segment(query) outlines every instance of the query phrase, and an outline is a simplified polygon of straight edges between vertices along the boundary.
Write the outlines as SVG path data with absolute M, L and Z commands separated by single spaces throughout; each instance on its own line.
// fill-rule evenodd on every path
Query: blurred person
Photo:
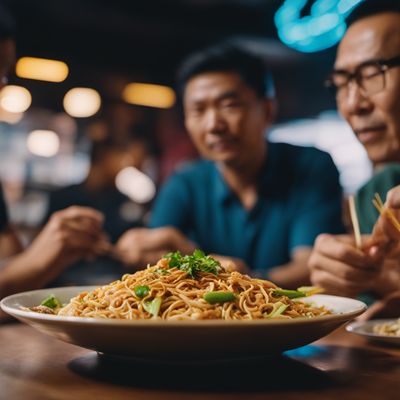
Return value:
M 128 231 L 116 245 L 128 264 L 154 262 L 154 251 L 199 248 L 218 257 L 232 268 L 266 277 L 285 287 L 295 287 L 308 282 L 307 262 L 316 236 L 325 231 L 336 233 L 341 232 L 341 190 L 338 180 L 338 172 L 329 155 L 314 148 L 299 147 L 283 143 L 272 143 L 266 140 L 265 135 L 274 118 L 275 106 L 271 78 L 261 58 L 230 44 L 209 48 L 190 57 L 180 69 L 178 83 L 182 98 L 186 127 L 195 146 L 204 159 L 179 171 L 168 180 L 159 193 L 152 211 L 149 230 Z M 173 244 L 165 242 L 173 237 Z
M 104 137 L 92 140 L 90 155 L 90 165 L 88 174 L 84 181 L 78 184 L 74 184 L 57 189 L 49 193 L 46 222 L 53 212 L 61 210 L 72 205 L 76 205 L 90 207 L 99 211 L 104 215 L 103 229 L 114 244 L 122 234 L 130 228 L 144 225 L 144 216 L 147 211 L 147 205 L 137 204 L 119 190 L 116 186 L 116 177 L 121 170 L 128 167 L 134 167 L 141 170 L 149 156 L 149 151 L 146 141 L 141 136 L 133 134 L 128 135 L 124 138 L 115 139 L 109 130 L 107 124 L 103 122 L 106 132 Z
M 40 288 L 50 283 L 64 270 L 75 261 L 84 258 L 91 258 L 108 251 L 109 245 L 105 238 L 101 228 L 103 218 L 102 214 L 92 209 L 81 207 L 72 207 L 53 214 L 50 220 L 29 247 L 23 248 L 14 229 L 9 222 L 2 190 L 0 183 L 0 299 L 10 294 L 24 290 Z M 6 85 L 8 75 L 15 61 L 15 48 L 13 23 L 4 9 L 0 9 L 0 90 Z M 4 317 L 0 310 L 0 319 Z
M 116 179 L 119 172 L 123 169 L 129 167 L 142 168 L 149 155 L 148 147 L 145 140 L 141 137 L 132 135 L 124 138 L 114 138 L 110 133 L 109 126 L 105 124 L 106 136 L 93 141 L 90 157 L 90 168 L 86 178 L 81 184 L 75 184 L 55 190 L 49 194 L 49 201 L 46 220 L 56 211 L 64 209 L 70 206 L 83 206 L 99 211 L 104 217 L 103 230 L 112 244 L 116 243 L 120 236 L 130 228 L 143 226 L 145 217 L 148 210 L 148 204 L 140 204 L 133 201 L 119 190 L 116 186 Z M 103 284 L 121 277 L 127 271 L 116 254 L 111 248 L 108 253 L 91 261 L 85 260 L 79 260 L 71 266 L 51 284 L 61 286 L 76 284 Z
M 309 264 L 313 283 L 324 288 L 331 293 L 342 295 L 355 296 L 368 291 L 375 299 L 388 296 L 400 289 L 399 258 L 388 251 L 386 239 L 380 243 L 374 243 L 381 221 L 372 205 L 373 193 L 378 192 L 384 199 L 388 190 L 400 183 L 400 40 L 400 6 L 398 2 L 388 1 L 377 2 L 366 0 L 352 14 L 349 21 L 349 27 L 338 48 L 334 70 L 331 76 L 331 83 L 335 87 L 337 104 L 339 111 L 351 126 L 355 134 L 365 148 L 369 158 L 375 166 L 383 166 L 376 175 L 356 194 L 357 208 L 363 233 L 373 235 L 365 237 L 363 249 L 357 249 L 352 235 L 333 236 L 325 234 L 318 237 Z M 388 200 L 390 206 L 394 206 L 391 202 L 389 195 Z

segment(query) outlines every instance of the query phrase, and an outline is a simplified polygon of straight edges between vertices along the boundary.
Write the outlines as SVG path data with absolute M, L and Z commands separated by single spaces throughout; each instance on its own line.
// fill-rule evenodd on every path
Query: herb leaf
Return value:
M 45 306 L 49 308 L 54 310 L 54 309 L 62 307 L 62 303 L 61 302 L 55 295 L 52 294 L 42 301 L 40 305 Z
M 142 298 L 146 296 L 150 291 L 150 287 L 146 285 L 140 285 L 135 287 L 134 286 L 134 291 L 137 297 Z
M 163 258 L 167 259 L 169 260 L 168 264 L 170 268 L 177 268 L 183 271 L 187 272 L 187 274 L 193 278 L 197 277 L 198 273 L 205 272 L 212 273 L 216 275 L 221 271 L 221 264 L 216 260 L 210 256 L 206 256 L 202 250 L 196 249 L 192 255 L 187 255 L 183 256 L 179 251 L 172 253 L 166 254 Z

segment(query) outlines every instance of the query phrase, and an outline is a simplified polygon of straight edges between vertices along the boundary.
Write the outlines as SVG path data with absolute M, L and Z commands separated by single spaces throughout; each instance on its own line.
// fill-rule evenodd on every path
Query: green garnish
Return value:
M 296 290 L 276 289 L 275 289 L 273 293 L 280 296 L 286 296 L 291 299 L 310 296 L 319 293 L 323 292 L 323 289 L 317 287 L 311 286 L 302 286 L 304 287 L 300 287 Z
M 143 308 L 148 312 L 155 317 L 158 316 L 158 315 L 162 301 L 161 297 L 157 297 L 150 301 L 144 301 L 143 304 Z
M 310 296 L 316 294 L 325 292 L 324 291 L 324 289 L 319 287 L 313 286 L 304 286 L 297 288 L 297 290 L 305 294 L 305 296 Z
M 206 256 L 204 252 L 196 248 L 192 255 L 187 255 L 183 256 L 179 251 L 165 255 L 164 258 L 169 260 L 168 264 L 170 268 L 174 268 L 174 267 L 186 272 L 190 276 L 195 279 L 199 272 L 206 272 L 216 274 L 217 276 L 221 269 L 221 264 L 216 260 L 210 256 Z
M 304 293 L 297 290 L 276 289 L 275 289 L 273 293 L 276 295 L 281 296 L 285 296 L 291 299 L 302 297 L 306 297 Z
M 274 318 L 280 316 L 287 308 L 289 306 L 279 301 L 275 303 L 274 302 L 273 309 L 269 314 L 264 314 L 265 318 Z
M 61 301 L 53 294 L 49 296 L 41 302 L 41 305 L 49 308 L 54 309 L 62 307 L 62 305 Z
M 156 273 L 160 275 L 167 275 L 171 273 L 166 269 L 164 268 L 158 268 L 158 269 L 154 271 Z
M 146 285 L 143 286 L 141 285 L 139 286 L 134 287 L 134 291 L 137 297 L 138 296 L 140 298 L 147 296 L 150 291 L 150 287 Z
M 203 297 L 208 303 L 213 304 L 220 303 L 231 302 L 235 301 L 236 297 L 234 293 L 233 292 L 219 291 L 210 291 L 212 292 L 207 292 Z

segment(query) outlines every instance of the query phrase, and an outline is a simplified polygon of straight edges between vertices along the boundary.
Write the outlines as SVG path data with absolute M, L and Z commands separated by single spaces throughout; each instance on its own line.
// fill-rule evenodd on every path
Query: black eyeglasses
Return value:
M 395 67 L 400 66 L 400 55 L 386 60 L 373 60 L 364 62 L 357 67 L 353 73 L 343 70 L 334 70 L 325 82 L 325 86 L 329 88 L 335 95 L 338 100 L 346 98 L 348 94 L 349 83 L 355 80 L 363 95 L 369 96 L 384 90 L 386 86 L 385 72 L 389 69 Z

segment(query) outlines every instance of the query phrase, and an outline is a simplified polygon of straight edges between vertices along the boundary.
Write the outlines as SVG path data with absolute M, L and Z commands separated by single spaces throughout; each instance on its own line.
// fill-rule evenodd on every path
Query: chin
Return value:
M 227 162 L 231 162 L 239 158 L 237 154 L 235 153 L 231 153 L 225 152 L 223 153 L 215 153 L 209 154 L 209 156 L 208 158 L 214 161 L 218 162 L 222 162 L 226 163 Z

